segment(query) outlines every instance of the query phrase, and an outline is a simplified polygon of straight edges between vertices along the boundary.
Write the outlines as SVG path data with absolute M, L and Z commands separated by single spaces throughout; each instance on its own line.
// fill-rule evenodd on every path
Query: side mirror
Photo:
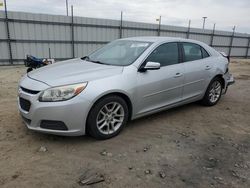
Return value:
M 160 63 L 156 62 L 150 62 L 150 61 L 146 63 L 145 66 L 140 68 L 139 70 L 140 72 L 144 72 L 148 70 L 156 70 L 160 69 Z

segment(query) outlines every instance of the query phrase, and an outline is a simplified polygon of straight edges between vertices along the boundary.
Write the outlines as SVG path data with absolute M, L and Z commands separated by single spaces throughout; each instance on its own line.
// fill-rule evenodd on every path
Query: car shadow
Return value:
M 141 129 L 142 126 L 145 126 L 145 123 L 149 124 L 153 123 L 157 120 L 165 118 L 171 116 L 180 114 L 184 112 L 187 112 L 193 109 L 195 109 L 201 107 L 201 106 L 198 102 L 194 102 L 194 103 L 187 104 L 182 106 L 176 107 L 166 110 L 162 111 L 149 115 L 133 120 L 132 120 L 128 122 L 126 127 L 125 128 L 118 137 L 123 135 L 124 130 L 125 131 L 132 131 L 129 129 Z M 32 137 L 32 139 L 43 141 L 56 142 L 61 142 L 65 143 L 70 142 L 71 144 L 73 143 L 84 142 L 85 144 L 98 142 L 102 141 L 103 142 L 110 142 L 107 140 L 97 140 L 88 135 L 80 136 L 63 136 L 48 134 L 41 133 L 28 130 L 27 129 L 28 133 L 26 133 Z M 113 138 L 111 140 L 115 139 L 117 138 Z
M 193 102 L 195 103 L 184 104 L 186 105 L 179 106 L 169 109 L 165 110 L 155 113 L 149 115 L 133 120 L 129 121 L 127 127 L 132 126 L 143 126 L 142 122 L 144 121 L 149 122 L 147 121 L 152 121 L 164 118 L 166 118 L 166 116 L 171 116 L 180 114 L 184 112 L 187 112 L 194 109 L 198 108 L 202 106 L 199 102 Z

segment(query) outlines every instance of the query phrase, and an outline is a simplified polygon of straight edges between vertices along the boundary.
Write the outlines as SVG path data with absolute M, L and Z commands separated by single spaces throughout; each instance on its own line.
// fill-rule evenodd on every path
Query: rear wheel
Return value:
M 207 106 L 212 106 L 216 104 L 220 100 L 222 92 L 222 80 L 218 77 L 217 77 L 213 79 L 210 83 L 207 89 L 203 99 L 202 98 L 202 103 Z
M 110 95 L 99 100 L 92 108 L 89 114 L 87 121 L 87 132 L 93 137 L 97 139 L 107 139 L 115 136 L 119 134 L 127 122 L 128 120 L 128 108 L 126 103 L 121 97 L 114 95 Z

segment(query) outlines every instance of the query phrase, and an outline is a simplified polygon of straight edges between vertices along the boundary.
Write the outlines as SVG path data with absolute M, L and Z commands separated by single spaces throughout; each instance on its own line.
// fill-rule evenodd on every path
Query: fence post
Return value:
M 74 43 L 74 20 L 73 9 L 73 5 L 71 5 L 71 19 L 72 17 L 71 22 L 71 37 L 72 51 L 72 58 L 75 58 L 75 54 Z
M 187 33 L 186 38 L 189 39 L 190 28 L 191 24 L 191 20 L 189 20 Z
M 158 36 L 160 36 L 161 26 L 161 17 L 160 15 L 158 22 L 159 20 L 158 31 Z
M 213 30 L 211 36 L 210 46 L 212 47 L 213 45 L 214 36 L 215 32 L 215 28 L 216 24 L 214 22 Z
M 49 46 L 49 59 L 51 59 L 51 50 Z
M 233 32 L 231 37 L 229 49 L 229 54 L 228 54 L 230 58 L 231 54 L 231 51 L 234 37 L 235 31 L 235 25 L 233 28 Z
M 13 63 L 12 49 L 11 46 L 10 32 L 9 28 L 8 15 L 6 0 L 4 0 L 5 12 L 5 23 L 6 25 L 7 39 L 9 51 L 9 61 L 12 66 Z
M 250 45 L 250 36 L 248 39 L 248 43 L 246 51 L 246 58 L 248 58 L 248 56 Z
M 122 32 L 123 18 L 123 12 L 121 11 L 120 23 L 119 32 L 119 38 L 122 38 Z

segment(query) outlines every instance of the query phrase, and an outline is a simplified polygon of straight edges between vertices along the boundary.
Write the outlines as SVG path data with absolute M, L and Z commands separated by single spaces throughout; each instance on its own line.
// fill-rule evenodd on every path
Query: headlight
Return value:
M 48 102 L 63 101 L 68 100 L 74 97 L 80 93 L 86 88 L 87 84 L 87 82 L 83 83 L 82 83 L 70 85 L 61 86 L 52 88 L 50 88 L 42 92 L 39 97 L 39 101 L 42 102 Z

